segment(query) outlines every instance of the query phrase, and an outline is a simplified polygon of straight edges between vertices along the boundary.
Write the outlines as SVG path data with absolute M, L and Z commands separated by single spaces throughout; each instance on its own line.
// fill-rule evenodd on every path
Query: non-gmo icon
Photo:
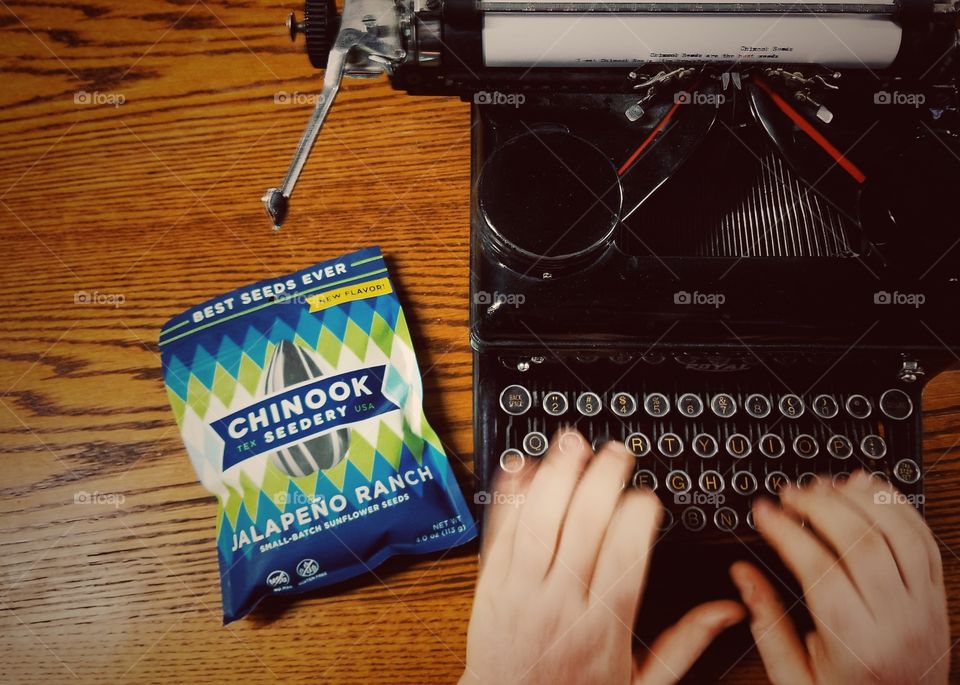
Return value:
M 319 563 L 313 559 L 308 558 L 301 561 L 296 568 L 298 575 L 305 578 L 316 574 L 319 570 Z
M 289 584 L 290 580 L 288 573 L 282 570 L 275 570 L 268 575 L 266 581 L 270 587 L 280 587 Z

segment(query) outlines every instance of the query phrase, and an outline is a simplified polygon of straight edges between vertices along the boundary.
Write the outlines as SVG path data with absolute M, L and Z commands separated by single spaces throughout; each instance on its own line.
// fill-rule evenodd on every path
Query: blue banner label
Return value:
M 210 425 L 224 441 L 223 471 L 249 458 L 299 442 L 341 426 L 348 425 L 398 409 L 398 405 L 384 395 L 383 389 L 386 366 L 381 365 L 321 378 L 271 396 L 245 408 L 214 421 Z

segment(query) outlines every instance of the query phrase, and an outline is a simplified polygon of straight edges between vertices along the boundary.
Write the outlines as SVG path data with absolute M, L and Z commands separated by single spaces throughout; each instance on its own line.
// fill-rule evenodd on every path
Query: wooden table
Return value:
M 426 558 L 390 562 L 371 577 L 332 592 L 271 604 L 245 620 L 221 628 L 214 532 L 215 502 L 195 481 L 164 393 L 156 337 L 167 317 L 216 293 L 378 243 L 389 256 L 419 348 L 429 415 L 444 439 L 458 476 L 469 492 L 471 468 L 471 363 L 467 331 L 469 106 L 455 99 L 407 97 L 381 81 L 350 83 L 341 95 L 295 198 L 289 226 L 277 234 L 269 229 L 259 201 L 263 189 L 280 181 L 320 83 L 299 49 L 289 46 L 282 23 L 290 4 L 144 0 L 138 3 L 67 0 L 59 3 L 1 3 L 0 223 L 3 239 L 0 344 L 0 430 L 3 458 L 0 537 L 0 679 L 5 682 L 136 681 L 239 682 L 450 682 L 460 674 L 476 567 L 474 546 Z M 952 494 L 960 491 L 960 375 L 947 373 L 929 385 L 925 402 L 929 473 L 930 521 L 942 544 L 954 611 L 954 635 L 960 635 L 960 521 Z M 727 681 L 756 682 L 763 674 L 752 656 Z

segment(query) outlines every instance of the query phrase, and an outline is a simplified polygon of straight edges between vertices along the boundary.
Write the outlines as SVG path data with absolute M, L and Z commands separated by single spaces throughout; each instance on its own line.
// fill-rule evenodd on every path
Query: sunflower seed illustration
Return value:
M 297 444 L 285 446 L 269 454 L 271 462 L 285 473 L 294 477 L 306 476 L 316 471 L 332 468 L 345 458 L 349 445 L 349 429 L 341 428 Z M 267 367 L 264 391 L 267 395 L 323 376 L 312 352 L 284 339 L 275 349 Z

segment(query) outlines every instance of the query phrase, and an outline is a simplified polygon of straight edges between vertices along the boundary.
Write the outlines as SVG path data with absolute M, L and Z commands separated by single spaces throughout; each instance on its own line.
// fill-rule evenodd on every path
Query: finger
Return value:
M 875 615 L 895 598 L 904 596 L 904 585 L 892 552 L 876 521 L 870 520 L 829 482 L 821 481 L 807 488 L 785 487 L 780 494 L 784 508 L 795 513 L 810 523 L 817 534 L 831 546 L 867 605 Z
M 634 625 L 649 565 L 652 544 L 657 531 L 662 511 L 660 500 L 650 492 L 633 490 L 623 496 L 611 521 L 602 544 L 591 584 L 591 602 L 601 602 L 614 611 L 625 625 Z
M 754 520 L 760 533 L 777 553 L 801 584 L 806 599 L 815 613 L 831 604 L 836 597 L 851 597 L 849 612 L 861 615 L 864 619 L 869 618 L 869 613 L 858 597 L 858 593 L 836 557 L 809 531 L 767 499 L 758 499 L 753 506 Z
M 842 490 L 843 494 L 869 518 L 876 521 L 894 553 L 899 568 L 909 589 L 913 591 L 930 586 L 930 581 L 939 586 L 942 582 L 942 562 L 939 548 L 928 527 L 918 512 L 899 492 L 883 481 L 860 470 L 851 476 Z
M 554 438 L 546 455 L 539 465 L 527 493 L 527 501 L 520 514 L 514 543 L 513 564 L 519 574 L 538 580 L 543 578 L 555 555 L 560 529 L 572 495 L 581 476 L 593 453 L 587 441 L 575 429 L 560 429 Z
M 773 685 L 807 685 L 813 682 L 807 653 L 777 592 L 764 575 L 751 564 L 741 561 L 731 565 L 730 574 L 750 615 L 750 629 L 769 679 Z
M 728 627 L 742 620 L 745 615 L 743 606 L 731 600 L 720 600 L 700 605 L 690 610 L 676 623 L 659 636 L 650 649 L 647 657 L 638 669 L 633 681 L 634 685 L 670 685 L 678 682 L 719 634 Z
M 485 517 L 482 547 L 480 557 L 480 582 L 486 578 L 495 577 L 499 580 L 505 576 L 511 562 L 513 545 L 518 520 L 530 482 L 536 470 L 536 464 L 527 459 L 520 470 L 514 472 L 501 470 L 493 480 L 493 491 L 487 494 L 490 500 L 485 506 Z
M 589 464 L 573 495 L 563 523 L 556 558 L 549 571 L 559 580 L 568 581 L 572 578 L 583 586 L 583 592 L 586 596 L 604 534 L 620 498 L 625 482 L 633 468 L 635 459 L 622 443 L 608 442 L 599 451 Z

